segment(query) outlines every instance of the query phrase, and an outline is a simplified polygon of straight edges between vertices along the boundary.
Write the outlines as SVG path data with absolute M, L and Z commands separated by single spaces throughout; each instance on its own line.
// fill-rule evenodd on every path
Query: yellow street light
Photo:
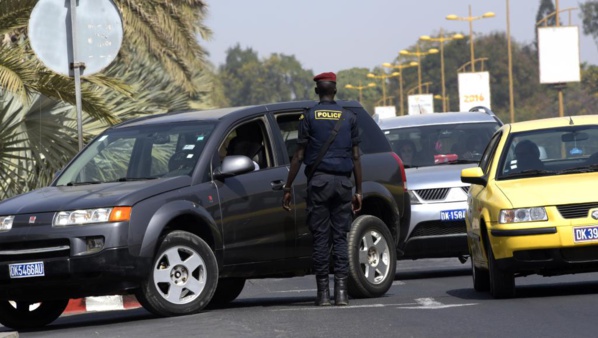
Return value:
M 424 87 L 426 88 L 425 93 L 429 93 L 429 86 L 434 82 L 429 81 L 413 87 L 409 89 L 408 89 L 407 93 L 408 95 L 412 95 L 415 90 L 417 90 L 421 93 L 422 88 Z
M 471 11 L 471 5 L 469 5 L 469 16 L 465 17 L 460 17 L 453 14 L 446 16 L 446 19 L 449 20 L 468 21 L 469 23 L 470 48 L 471 54 L 471 60 L 472 72 L 475 72 L 475 63 L 473 35 L 473 21 L 485 18 L 491 18 L 496 15 L 492 12 L 487 12 L 480 16 L 472 16 Z
M 405 64 L 394 65 L 390 63 L 383 63 L 382 66 L 387 68 L 391 68 L 398 69 L 399 71 L 399 85 L 400 115 L 403 116 L 404 114 L 404 106 L 403 85 L 403 75 L 402 77 L 403 72 L 402 69 L 410 67 L 413 67 L 418 66 L 418 62 L 413 61 L 412 62 Z
M 383 105 L 386 105 L 386 98 L 387 100 L 386 91 L 386 79 L 391 77 L 400 76 L 400 72 L 394 72 L 390 74 L 386 74 L 376 75 L 372 73 L 367 74 L 368 79 L 369 78 L 380 79 L 382 80 L 383 98 L 382 96 Z
M 444 107 L 446 103 L 446 107 L 447 105 L 447 110 L 445 111 L 450 111 L 450 97 L 449 95 L 445 96 L 439 95 L 433 95 L 434 99 L 437 99 L 442 100 L 443 104 L 443 108 Z
M 362 102 L 362 93 L 363 89 L 375 87 L 376 85 L 375 83 L 371 82 L 366 85 L 361 85 L 361 80 L 359 86 L 354 86 L 350 84 L 345 85 L 345 88 L 350 89 L 358 90 L 359 92 L 359 102 Z
M 421 78 L 421 57 L 424 56 L 431 54 L 435 54 L 439 52 L 437 49 L 433 48 L 425 52 L 420 51 L 420 47 L 418 42 L 416 45 L 416 50 L 417 51 L 413 52 L 406 50 L 402 50 L 398 53 L 401 55 L 412 56 L 417 56 L 418 60 L 418 82 L 419 94 L 421 94 L 422 79 Z
M 440 33 L 438 37 L 433 38 L 429 36 L 425 35 L 420 37 L 421 40 L 438 42 L 440 43 L 441 65 L 441 74 L 442 96 L 444 97 L 446 96 L 445 81 L 445 76 L 444 53 L 444 42 L 453 40 L 462 39 L 465 37 L 461 34 L 454 34 L 453 36 L 445 37 L 442 29 L 440 29 Z M 447 112 L 446 101 L 447 100 L 443 100 L 443 112 Z

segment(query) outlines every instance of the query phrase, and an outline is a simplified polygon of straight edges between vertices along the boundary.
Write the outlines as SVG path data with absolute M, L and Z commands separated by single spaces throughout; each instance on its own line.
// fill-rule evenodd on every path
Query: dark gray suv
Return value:
M 247 278 L 288 277 L 312 274 L 312 239 L 305 222 L 306 177 L 297 176 L 293 192 L 295 208 L 290 214 L 281 208 L 282 190 L 296 142 L 299 118 L 315 102 L 303 101 L 204 111 L 178 112 L 132 120 L 110 128 L 96 138 L 65 167 L 50 186 L 3 201 L 0 205 L 0 324 L 14 328 L 40 327 L 60 317 L 70 298 L 133 293 L 147 310 L 163 317 L 196 313 L 209 304 L 222 304 L 234 300 L 241 292 Z M 405 173 L 401 162 L 372 118 L 357 102 L 339 102 L 355 112 L 363 140 L 361 146 L 364 177 L 364 202 L 362 211 L 354 220 L 349 237 L 350 277 L 349 292 L 352 297 L 374 297 L 383 295 L 393 283 L 396 266 L 396 248 L 401 224 L 409 225 L 409 199 L 405 192 Z

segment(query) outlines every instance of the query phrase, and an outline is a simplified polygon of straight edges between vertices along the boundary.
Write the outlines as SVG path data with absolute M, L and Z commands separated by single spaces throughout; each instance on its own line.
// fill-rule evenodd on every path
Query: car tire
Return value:
M 470 259 L 472 271 L 472 275 L 474 290 L 478 292 L 486 292 L 490 290 L 490 280 L 489 271 L 484 269 L 479 268 L 475 266 L 473 256 Z
M 242 278 L 220 278 L 216 290 L 209 304 L 210 307 L 219 307 L 227 304 L 231 302 L 237 298 L 241 293 L 245 285 L 246 279 Z
M 348 288 L 349 295 L 353 298 L 365 298 L 378 297 L 384 295 L 391 287 L 395 277 L 396 267 L 396 250 L 393 238 L 385 223 L 377 217 L 369 215 L 363 215 L 358 217 L 353 221 L 351 229 L 348 236 L 349 279 Z
M 146 279 L 142 283 L 136 295 L 141 305 L 151 313 L 161 316 L 174 316 L 192 314 L 201 311 L 210 301 L 217 287 L 218 279 L 218 268 L 215 256 L 208 244 L 199 237 L 191 233 L 183 231 L 173 231 L 165 236 L 160 243 L 159 248 L 153 261 L 151 271 Z
M 24 302 L 0 301 L 0 322 L 3 326 L 18 330 L 23 329 L 39 328 L 49 324 L 56 320 L 64 311 L 68 305 L 69 299 L 59 300 L 43 301 L 38 303 L 34 302 Z
M 488 260 L 490 283 L 490 293 L 494 298 L 499 299 L 511 298 L 515 296 L 515 292 L 514 273 L 502 270 L 498 267 L 491 248 L 489 247 L 487 251 L 488 256 Z

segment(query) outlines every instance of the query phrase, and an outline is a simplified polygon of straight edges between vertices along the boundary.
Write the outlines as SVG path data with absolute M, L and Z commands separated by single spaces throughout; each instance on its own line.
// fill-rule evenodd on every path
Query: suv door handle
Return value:
M 283 187 L 285 182 L 282 180 L 274 180 L 276 181 L 271 181 L 271 184 L 272 190 L 279 191 L 277 190 L 282 190 Z

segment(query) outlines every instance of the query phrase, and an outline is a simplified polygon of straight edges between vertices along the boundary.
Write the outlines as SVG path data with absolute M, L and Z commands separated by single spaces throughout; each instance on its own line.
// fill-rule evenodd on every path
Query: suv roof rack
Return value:
M 491 116 L 497 121 L 498 121 L 500 125 L 501 125 L 505 124 L 500 120 L 498 116 L 495 115 L 492 110 L 491 111 L 488 107 L 482 106 L 475 106 L 471 108 L 470 107 L 469 112 L 482 112 L 487 114 Z

